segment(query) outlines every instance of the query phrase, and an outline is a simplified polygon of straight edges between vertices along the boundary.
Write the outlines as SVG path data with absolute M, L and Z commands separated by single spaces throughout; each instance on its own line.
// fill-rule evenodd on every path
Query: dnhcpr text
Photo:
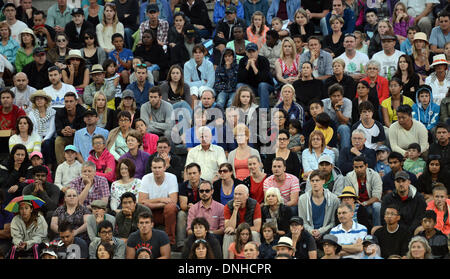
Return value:
M 236 264 L 231 264 L 223 263 L 221 269 L 217 268 L 213 269 L 213 266 L 195 265 L 190 265 L 186 262 L 185 265 L 178 266 L 178 274 L 203 274 L 210 277 L 211 272 L 215 271 L 221 274 L 271 274 L 271 264 L 246 264 L 242 263 L 240 264 L 234 263 Z

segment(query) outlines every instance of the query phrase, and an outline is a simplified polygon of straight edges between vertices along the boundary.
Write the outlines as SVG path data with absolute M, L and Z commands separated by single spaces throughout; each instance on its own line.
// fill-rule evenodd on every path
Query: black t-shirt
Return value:
M 308 252 L 317 250 L 316 242 L 315 241 L 313 237 L 310 233 L 303 229 L 299 238 L 296 244 L 295 258 L 298 259 L 309 259 L 309 257 Z M 291 238 L 292 238 L 292 234 L 290 232 L 286 235 Z
M 328 9 L 331 10 L 332 6 L 332 1 L 330 0 L 311 0 L 309 1 L 302 1 L 302 6 L 306 11 L 307 9 L 312 13 L 320 13 L 324 10 Z
M 375 231 L 374 235 L 377 237 L 378 243 L 380 247 L 381 253 L 381 257 L 385 259 L 392 255 L 398 255 L 402 256 L 406 255 L 408 249 L 408 245 L 411 238 L 411 235 L 407 229 L 401 226 L 398 229 L 395 233 L 389 233 L 386 226 L 385 226 Z
M 146 246 L 151 249 L 152 253 L 152 258 L 157 258 L 161 257 L 160 248 L 165 245 L 169 244 L 169 239 L 166 233 L 160 230 L 154 229 L 152 229 L 152 236 L 150 240 L 148 241 L 142 241 L 139 230 L 135 232 L 131 233 L 127 241 L 127 246 L 136 250 L 143 246 Z

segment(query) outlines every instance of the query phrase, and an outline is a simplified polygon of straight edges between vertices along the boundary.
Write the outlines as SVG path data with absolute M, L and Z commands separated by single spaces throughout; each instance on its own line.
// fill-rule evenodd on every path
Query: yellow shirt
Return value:
M 328 145 L 328 144 L 332 138 L 334 133 L 333 129 L 330 127 L 329 127 L 326 129 L 319 128 L 316 126 L 314 130 L 317 130 L 322 132 L 325 138 L 325 144 Z
M 398 120 L 397 114 L 396 112 L 393 108 L 391 100 L 392 100 L 392 97 L 390 97 L 381 102 L 381 106 L 387 109 L 388 111 L 389 119 L 390 123 L 394 123 L 393 122 Z M 404 104 L 411 106 L 411 108 L 414 103 L 414 101 L 410 98 L 406 96 L 402 96 L 403 100 L 402 104 L 400 105 L 406 105 Z

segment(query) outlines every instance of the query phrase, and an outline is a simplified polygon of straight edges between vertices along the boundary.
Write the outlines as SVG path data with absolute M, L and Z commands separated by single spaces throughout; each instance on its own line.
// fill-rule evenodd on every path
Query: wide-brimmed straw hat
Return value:
M 47 94 L 44 90 L 37 90 L 30 96 L 30 100 L 33 104 L 35 101 L 36 97 L 42 97 L 46 99 L 48 103 L 51 103 L 52 99 L 52 97 Z
M 432 68 L 437 65 L 443 64 L 448 65 L 449 63 L 446 58 L 446 55 L 444 54 L 440 54 L 433 56 L 433 63 L 429 66 Z
M 84 61 L 85 59 L 82 57 L 81 52 L 81 51 L 76 49 L 72 49 L 72 51 L 71 49 L 65 59 L 66 63 L 68 61 L 70 61 L 70 59 L 77 58 Z

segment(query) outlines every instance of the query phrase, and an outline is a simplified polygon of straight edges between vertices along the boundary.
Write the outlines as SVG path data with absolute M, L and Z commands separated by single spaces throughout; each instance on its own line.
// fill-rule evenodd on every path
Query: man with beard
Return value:
M 30 97 L 36 90 L 35 88 L 28 85 L 29 81 L 27 75 L 22 72 L 18 72 L 13 78 L 14 86 L 11 90 L 16 96 L 14 103 L 16 105 L 24 110 L 31 108 L 32 103 L 31 105 Z
M 162 100 L 162 97 L 160 88 L 156 86 L 151 88 L 148 93 L 149 97 L 149 101 L 142 105 L 140 115 L 147 125 L 148 132 L 156 134 L 159 136 L 164 136 L 171 140 L 171 133 L 173 125 L 172 117 L 173 109 L 172 104 L 166 101 Z
M 429 151 L 429 155 L 437 155 L 437 154 L 441 155 L 445 170 L 450 168 L 450 154 L 449 141 L 450 143 L 449 136 L 449 127 L 447 124 L 441 123 L 436 124 L 435 136 L 437 140 L 438 141 L 430 145 Z

